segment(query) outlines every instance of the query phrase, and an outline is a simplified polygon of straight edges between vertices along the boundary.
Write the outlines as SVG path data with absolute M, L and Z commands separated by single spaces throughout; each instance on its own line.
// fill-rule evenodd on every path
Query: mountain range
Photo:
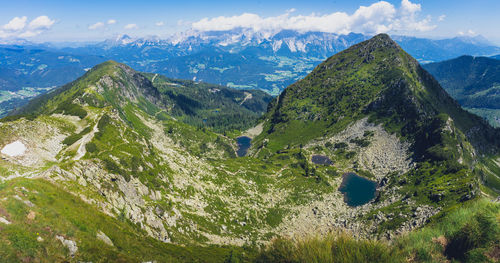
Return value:
M 95 65 L 111 59 L 128 65 L 139 71 L 157 73 L 173 78 L 201 81 L 242 89 L 259 89 L 276 96 L 286 87 L 307 75 L 323 60 L 355 44 L 370 38 L 371 36 L 353 33 L 346 35 L 316 32 L 301 32 L 286 30 L 272 34 L 240 28 L 228 31 L 186 32 L 163 39 L 157 37 L 135 38 L 125 35 L 98 43 L 66 47 L 52 44 L 36 44 L 24 41 L 17 41 L 15 45 L 0 45 L 0 53 L 5 59 L 0 62 L 0 87 L 2 91 L 0 99 L 0 115 L 5 115 L 7 111 L 24 103 L 30 98 L 51 88 L 69 82 Z M 461 37 L 439 40 L 400 36 L 394 36 L 395 40 L 410 54 L 422 62 L 434 62 L 457 57 L 463 55 L 495 55 L 500 53 L 500 49 L 480 37 Z
M 289 86 L 273 99 L 262 91 L 233 89 L 201 82 L 176 80 L 154 73 L 141 73 L 122 63 L 107 61 L 92 68 L 79 78 L 39 97 L 0 120 L 0 229 L 0 258 L 10 261 L 40 261 L 189 262 L 308 262 L 321 246 L 344 262 L 426 262 L 453 260 L 475 262 L 479 259 L 494 261 L 500 259 L 496 253 L 500 237 L 500 204 L 489 200 L 497 197 L 500 190 L 499 132 L 481 118 L 464 110 L 420 64 L 387 35 L 381 34 L 352 46 L 325 60 L 304 78 Z M 301 239 L 309 235 L 327 236 L 341 230 L 350 232 L 346 235 L 294 245 L 281 238 Z M 236 157 L 242 136 L 252 140 L 246 156 Z M 305 260 L 287 259 L 300 256 L 287 251 L 305 249 L 312 244 L 312 252 Z M 360 194 L 369 198 L 358 200 Z

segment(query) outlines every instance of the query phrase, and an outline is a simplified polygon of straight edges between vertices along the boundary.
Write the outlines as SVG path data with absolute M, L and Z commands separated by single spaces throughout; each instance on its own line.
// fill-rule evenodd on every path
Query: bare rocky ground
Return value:
M 317 145 L 324 145 L 328 142 L 333 144 L 343 142 L 348 145 L 347 150 L 356 151 L 355 160 L 342 164 L 337 164 L 337 168 L 344 170 L 352 169 L 352 165 L 355 163 L 362 169 L 370 172 L 379 180 L 383 178 L 390 172 L 397 172 L 400 174 L 407 172 L 412 166 L 412 161 L 409 152 L 410 143 L 406 142 L 402 142 L 395 134 L 390 134 L 380 125 L 376 125 L 372 123 L 368 122 L 368 118 L 364 118 L 350 125 L 345 129 L 339 133 L 331 137 L 318 140 L 308 144 L 305 148 L 311 149 Z M 367 147 L 360 147 L 351 141 L 361 138 L 366 138 L 371 142 Z M 370 131 L 371 136 L 364 136 Z
M 260 123 L 254 127 L 251 128 L 245 131 L 242 135 L 242 136 L 246 136 L 253 139 L 254 138 L 263 132 L 263 127 L 264 123 Z
M 97 131 L 97 121 L 101 113 L 92 113 L 88 121 L 61 115 L 55 115 L 31 122 L 23 119 L 13 122 L 1 124 L 0 147 L 15 140 L 21 140 L 28 148 L 25 154 L 14 158 L 2 155 L 0 166 L 9 171 L 10 176 L 1 176 L 5 181 L 19 176 L 46 178 L 69 191 L 108 214 L 115 217 L 121 214 L 142 228 L 151 236 L 164 242 L 172 242 L 172 238 L 197 239 L 202 238 L 202 243 L 242 245 L 253 242 L 265 242 L 271 233 L 296 237 L 314 232 L 325 233 L 339 229 L 348 230 L 360 236 L 367 236 L 375 230 L 377 220 L 385 220 L 382 216 L 368 223 L 359 219 L 374 209 L 385 206 L 400 199 L 398 195 L 382 203 L 371 203 L 353 208 L 344 203 L 342 194 L 337 190 L 341 182 L 341 177 L 330 180 L 332 191 L 322 196 L 312 196 L 308 203 L 300 205 L 283 205 L 291 192 L 268 183 L 263 191 L 252 179 L 244 176 L 252 173 L 243 166 L 237 170 L 231 171 L 188 153 L 171 138 L 165 135 L 163 125 L 152 118 L 138 114 L 142 122 L 153 131 L 150 142 L 155 147 L 164 163 L 169 167 L 173 176 L 158 175 L 159 179 L 167 186 L 167 190 L 153 190 L 133 176 L 128 182 L 121 176 L 107 172 L 100 161 L 86 158 L 84 148 Z M 349 149 L 356 151 L 356 161 L 361 168 L 372 171 L 379 182 L 392 171 L 406 172 L 412 165 L 408 152 L 408 145 L 399 141 L 395 135 L 388 134 L 381 126 L 374 125 L 363 119 L 353 124 L 337 135 L 310 143 L 304 150 L 312 152 L 313 147 L 328 142 L 347 142 Z M 280 224 L 274 228 L 264 223 L 263 218 L 267 211 L 281 205 L 289 211 Z M 92 125 L 92 131 L 74 144 L 64 149 L 62 142 L 71 129 L 79 131 L 87 125 Z M 405 231 L 422 225 L 428 217 L 437 212 L 429 208 L 422 207 L 415 219 L 411 217 L 401 231 Z M 366 131 L 374 132 L 369 146 L 361 148 L 350 142 L 354 138 L 362 137 Z M 352 170 L 352 162 L 335 164 L 338 170 L 346 172 Z M 255 136 L 262 132 L 262 124 L 245 132 L 247 136 Z M 269 174 L 269 178 L 280 178 L 285 168 L 280 168 Z M 234 193 L 235 186 L 244 188 L 244 195 Z M 170 203 L 170 210 L 163 209 L 160 203 Z M 119 119 L 118 114 L 107 112 L 115 119 Z M 71 159 L 71 165 L 58 165 Z M 213 207 L 217 199 L 223 206 Z M 70 241 L 62 239 L 61 241 L 71 247 Z M 98 237 L 106 243 L 105 234 Z
M 311 154 L 315 152 L 315 146 L 323 146 L 328 142 L 332 144 L 343 142 L 348 145 L 346 150 L 356 152 L 354 160 L 338 162 L 332 165 L 342 174 L 355 171 L 354 164 L 358 164 L 356 169 L 369 171 L 375 176 L 375 180 L 379 183 L 390 173 L 397 172 L 401 174 L 407 173 L 413 165 L 409 151 L 409 143 L 403 142 L 394 134 L 390 134 L 380 125 L 372 124 L 365 118 L 352 124 L 336 135 L 314 141 L 304 147 Z M 318 200 L 315 200 L 303 206 L 294 207 L 290 217 L 279 227 L 279 231 L 282 235 L 294 237 L 308 236 L 311 232 L 325 234 L 333 231 L 344 230 L 360 237 L 368 237 L 377 230 L 377 224 L 385 219 L 382 215 L 368 223 L 362 220 L 363 216 L 377 208 L 382 208 L 402 199 L 395 191 L 392 198 L 381 203 L 372 202 L 356 207 L 350 207 L 344 201 L 344 197 L 338 190 L 324 196 Z M 407 223 L 396 232 L 401 233 L 406 232 L 423 225 L 426 219 L 440 211 L 428 206 L 420 208 L 413 217 L 418 220 L 409 219 Z M 367 147 L 361 147 L 350 141 L 354 139 L 366 137 L 367 132 L 373 135 L 369 137 L 370 143 Z M 342 182 L 342 176 L 329 181 L 333 189 L 338 189 Z M 379 186 L 378 191 L 386 190 Z

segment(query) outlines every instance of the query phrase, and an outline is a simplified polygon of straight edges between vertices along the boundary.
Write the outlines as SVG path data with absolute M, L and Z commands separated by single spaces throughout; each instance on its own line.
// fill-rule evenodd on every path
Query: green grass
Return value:
M 312 139 L 324 135 L 327 124 L 322 122 L 304 122 L 299 120 L 289 121 L 285 127 L 279 124 L 271 128 L 269 126 L 264 127 L 264 132 L 251 142 L 256 145 L 263 145 L 268 153 L 275 153 L 280 150 L 292 147 L 298 147 L 308 142 Z M 273 132 L 269 134 L 265 132 L 265 130 L 270 130 L 272 128 Z M 270 139 L 266 144 L 264 141 L 265 139 Z
M 481 199 L 476 201 L 471 201 L 463 206 L 452 209 L 447 212 L 441 214 L 441 218 L 434 218 L 433 222 L 420 230 L 415 231 L 397 239 L 395 246 L 404 257 L 413 259 L 416 262 L 433 262 L 450 258 L 457 260 L 468 262 L 489 262 L 487 260 L 475 261 L 476 252 L 481 250 L 485 253 L 500 246 L 500 204 L 489 201 L 485 199 Z M 469 243 L 471 246 L 456 246 L 461 243 Z M 490 262 L 495 262 L 491 258 Z
M 33 261 L 38 260 L 42 262 L 82 261 L 103 262 L 141 262 L 154 260 L 158 262 L 223 262 L 232 256 L 238 255 L 239 260 L 247 260 L 252 254 L 251 250 L 245 252 L 243 248 L 211 246 L 180 246 L 164 243 L 150 237 L 144 232 L 125 218 L 113 218 L 100 212 L 94 207 L 82 201 L 78 198 L 43 180 L 16 179 L 0 185 L 0 196 L 10 196 L 5 200 L 0 200 L 0 215 L 9 219 L 13 223 L 9 225 L 1 225 L 0 238 L 0 258 L 5 262 Z M 69 257 L 67 250 L 55 236 L 61 235 L 68 239 L 76 241 L 78 248 L 75 258 Z M 98 231 L 104 232 L 113 242 L 115 246 L 110 246 L 97 239 L 96 235 Z M 29 207 L 11 196 L 18 195 L 24 200 L 30 200 L 35 207 Z M 34 212 L 36 216 L 33 220 L 27 218 L 28 212 Z M 39 236 L 44 241 L 36 241 Z
M 81 131 L 80 133 L 71 135 L 65 138 L 62 143 L 68 146 L 73 144 L 77 141 L 81 139 L 83 136 L 91 131 L 91 126 L 88 126 L 88 127 Z
M 478 166 L 477 172 L 479 177 L 482 181 L 486 187 L 490 188 L 496 192 L 497 194 L 500 193 L 500 166 L 497 164 L 498 160 L 498 156 L 488 156 L 490 157 L 482 158 Z
M 420 229 L 398 237 L 391 242 L 379 240 L 356 239 L 348 233 L 331 233 L 324 237 L 312 237 L 296 240 L 281 238 L 276 239 L 261 251 L 257 258 L 256 262 L 282 262 L 299 263 L 304 262 L 325 263 L 340 262 L 344 263 L 373 262 L 450 262 L 446 260 L 454 262 L 498 262 L 500 256 L 497 252 L 500 247 L 500 204 L 484 199 L 479 199 L 447 211 L 428 225 Z
M 280 238 L 273 241 L 270 246 L 261 252 L 257 258 L 256 262 L 263 263 L 279 262 L 296 263 L 306 262 L 309 263 L 317 263 L 350 262 L 354 263 L 373 262 L 402 262 L 401 258 L 387 243 L 367 240 L 356 240 L 350 235 L 345 233 L 335 234 L 333 233 L 321 238 L 317 237 L 308 238 L 295 242 L 289 239 Z

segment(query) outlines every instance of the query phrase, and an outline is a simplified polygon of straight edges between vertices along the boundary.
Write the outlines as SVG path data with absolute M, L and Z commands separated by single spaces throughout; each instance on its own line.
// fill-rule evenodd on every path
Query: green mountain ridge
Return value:
M 129 100 L 140 105 L 142 109 L 150 113 L 152 107 L 158 107 L 173 116 L 182 118 L 185 122 L 199 127 L 204 126 L 210 127 L 219 131 L 235 129 L 248 128 L 265 110 L 265 105 L 270 101 L 271 97 L 263 92 L 255 90 L 235 90 L 220 86 L 202 83 L 169 79 L 157 74 L 143 74 L 136 72 L 128 66 L 112 61 L 108 61 L 95 67 L 80 78 L 49 93 L 35 98 L 25 106 L 13 111 L 8 115 L 19 115 L 28 114 L 35 115 L 66 112 L 86 117 L 82 109 L 72 101 L 83 100 L 83 104 L 95 107 L 111 106 L 120 110 Z M 91 83 L 98 82 L 101 86 L 98 91 Z M 154 85 L 151 81 L 155 81 Z
M 470 199 L 479 193 L 479 178 L 493 189 L 497 189 L 496 163 L 498 151 L 498 132 L 481 118 L 466 111 L 442 89 L 436 80 L 384 33 L 369 40 L 356 45 L 328 59 L 302 80 L 290 86 L 270 104 L 268 112 L 265 117 L 264 132 L 256 139 L 251 152 L 256 156 L 264 158 L 298 148 L 307 155 L 322 154 L 332 158 L 338 170 L 345 172 L 354 171 L 376 178 L 380 182 L 388 181 L 389 186 L 404 186 L 395 192 L 390 190 L 380 191 L 380 200 L 389 199 L 398 193 L 417 203 L 423 204 L 438 201 L 450 204 Z M 387 213 L 393 209 L 404 210 L 411 209 L 411 203 L 405 204 L 398 201 L 379 210 Z M 450 189 L 443 185 L 444 181 L 458 188 Z M 309 174 L 314 175 L 318 169 L 309 168 Z M 384 228 L 390 222 L 383 222 L 379 227 Z M 392 163 L 380 160 L 382 158 L 392 159 Z M 395 156 L 386 152 L 399 152 Z M 397 155 L 403 155 L 404 159 L 398 159 Z M 428 197 L 421 198 L 424 191 Z M 392 139 L 386 132 L 395 135 Z M 383 168 L 392 165 L 392 170 Z M 378 131 L 372 127 L 382 127 Z
M 428 121 L 433 117 L 443 113 L 451 117 L 455 123 L 474 145 L 484 150 L 490 145 L 495 133 L 486 123 L 476 116 L 461 109 L 459 104 L 451 98 L 427 72 L 421 68 L 417 61 L 410 56 L 385 34 L 380 34 L 369 40 L 356 45 L 330 58 L 319 66 L 304 79 L 290 86 L 277 99 L 272 102 L 267 116 L 270 126 L 268 132 L 271 137 L 275 130 L 286 131 L 286 125 L 297 120 L 303 122 L 322 123 L 327 129 L 326 133 L 344 128 L 350 121 L 368 117 L 375 122 L 381 122 L 388 129 L 406 137 L 416 133 L 420 125 Z M 475 134 L 474 130 L 480 130 L 482 134 Z
M 496 131 L 480 118 L 463 110 L 415 60 L 408 55 L 386 35 L 382 34 L 331 57 L 304 79 L 289 87 L 267 107 L 267 112 L 260 118 L 270 97 L 259 91 L 239 91 L 210 84 L 169 79 L 159 75 L 137 72 L 125 65 L 110 61 L 97 66 L 78 79 L 48 94 L 39 97 L 0 121 L 0 190 L 5 196 L 0 202 L 0 257 L 15 261 L 70 261 L 245 262 L 258 260 L 258 249 L 276 237 L 302 238 L 315 233 L 321 236 L 340 230 L 351 232 L 351 236 L 360 239 L 401 239 L 401 234 L 423 227 L 429 222 L 435 222 L 482 195 L 496 196 L 500 166 L 497 157 Z M 364 205 L 348 206 L 339 188 L 343 183 L 343 174 L 354 172 L 376 182 L 376 197 Z M 248 156 L 235 157 L 237 146 L 234 138 L 243 134 L 254 137 Z M 315 155 L 322 155 L 331 159 L 332 165 L 315 164 L 311 158 Z M 95 219 L 87 215 L 94 212 Z
M 80 197 L 95 209 L 137 227 L 138 235 L 146 235 L 161 242 L 188 246 L 194 257 L 177 257 L 183 250 L 173 248 L 154 255 L 152 259 L 173 258 L 189 262 L 194 258 L 203 258 L 196 246 L 213 244 L 234 246 L 207 252 L 208 258 L 213 253 L 213 261 L 218 262 L 233 250 L 242 251 L 236 245 L 252 246 L 275 235 L 275 230 L 292 208 L 302 204 L 313 197 L 332 190 L 300 176 L 301 171 L 293 169 L 283 171 L 279 168 L 290 161 L 278 160 L 268 163 L 255 159 L 235 158 L 236 143 L 233 139 L 213 131 L 224 126 L 226 116 L 241 118 L 239 129 L 254 123 L 268 96 L 259 91 L 239 91 L 201 83 L 174 81 L 156 75 L 140 74 L 122 64 L 108 62 L 98 66 L 79 79 L 51 93 L 42 96 L 2 120 L 0 127 L 0 144 L 3 149 L 15 142 L 27 148 L 20 156 L 3 153 L 0 162 L 1 180 L 7 183 L 15 181 L 18 177 L 35 177 L 48 181 L 39 184 L 55 184 L 54 188 Z M 96 229 L 82 228 L 75 232 L 40 217 L 40 224 L 29 230 L 42 232 L 44 226 L 55 229 L 43 237 L 57 244 L 57 237 L 61 236 L 77 245 L 93 241 L 90 237 Z M 32 258 L 65 258 L 72 255 L 43 251 L 41 246 L 33 245 L 33 249 L 24 251 L 20 246 L 9 249 L 0 256 Z M 3 234 L 1 239 L 8 243 L 18 236 L 17 231 L 23 231 L 21 217 L 9 217 L 10 214 L 24 214 L 11 209 L 8 204 L 23 205 L 10 197 L 1 207 L 7 211 L 5 219 L 14 235 Z M 195 119 L 209 119 L 213 115 L 212 107 L 230 114 L 220 116 L 221 121 L 212 127 L 186 124 Z M 90 247 L 81 247 L 76 258 L 87 261 L 93 258 Z M 200 100 L 209 97 L 208 101 L 188 105 L 191 110 L 181 107 L 180 102 Z M 74 225 L 74 217 L 65 213 L 63 221 Z M 233 128 L 224 131 L 235 137 L 240 133 Z M 277 204 L 276 193 L 286 200 L 285 204 Z M 121 253 L 119 248 L 101 252 Z M 31 234 L 25 238 L 37 245 Z M 282 173 L 288 175 L 283 178 L 274 176 Z M 40 203 L 51 210 L 50 203 Z M 141 238 L 137 237 L 133 242 L 140 242 Z
M 440 83 L 446 91 L 460 103 L 464 108 L 485 118 L 489 121 L 491 125 L 498 127 L 499 110 L 500 100 L 498 95 L 500 83 L 500 61 L 491 58 L 483 57 L 462 56 L 455 59 L 434 63 L 424 65 L 424 68 L 430 72 Z

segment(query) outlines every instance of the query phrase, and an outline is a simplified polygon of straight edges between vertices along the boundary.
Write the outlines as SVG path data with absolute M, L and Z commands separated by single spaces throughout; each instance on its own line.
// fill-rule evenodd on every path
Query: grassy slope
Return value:
M 416 133 L 428 123 L 432 117 L 442 113 L 449 115 L 461 132 L 470 136 L 474 143 L 486 148 L 495 140 L 491 129 L 479 118 L 463 110 L 459 106 L 417 62 L 392 41 L 388 36 L 379 35 L 370 40 L 363 42 L 337 54 L 318 66 L 304 79 L 290 86 L 270 104 L 265 131 L 255 142 L 260 146 L 264 139 L 268 139 L 271 152 L 291 144 L 297 146 L 324 134 L 335 133 L 345 128 L 350 123 L 366 116 L 370 116 L 372 122 L 382 122 L 390 132 L 395 132 L 414 141 Z M 481 126 L 481 135 L 468 131 Z M 296 133 L 301 133 L 302 137 L 298 137 Z
M 463 206 L 453 208 L 441 217 L 436 217 L 426 227 L 402 236 L 391 243 L 369 240 L 355 240 L 348 234 L 332 234 L 323 238 L 313 237 L 298 242 L 285 239 L 277 239 L 255 259 L 255 250 L 248 248 L 224 247 L 183 247 L 162 243 L 149 237 L 136 226 L 121 217 L 113 218 L 98 211 L 92 206 L 83 202 L 78 198 L 43 180 L 17 179 L 0 185 L 0 194 L 10 197 L 0 200 L 0 215 L 13 223 L 9 225 L 1 224 L 0 239 L 0 256 L 5 262 L 30 261 L 50 262 L 65 261 L 120 262 L 137 262 L 151 260 L 162 262 L 341 262 L 424 262 L 441 262 L 450 257 L 468 262 L 494 262 L 500 258 L 497 252 L 500 247 L 500 204 L 483 199 L 469 202 Z M 69 256 L 68 251 L 55 236 L 60 235 L 77 242 L 78 250 L 74 257 Z M 104 232 L 112 241 L 115 246 L 110 246 L 95 238 L 98 231 Z M 32 208 L 26 204 L 27 199 L 33 204 Z M 44 241 L 36 241 L 39 236 Z M 35 216 L 29 216 L 33 211 Z M 13 197 L 18 196 L 22 201 Z
M 343 233 L 337 234 L 333 233 L 323 238 L 312 237 L 297 241 L 286 239 L 277 239 L 268 247 L 262 251 L 258 257 L 257 262 L 313 262 L 318 263 L 331 262 L 448 262 L 447 260 L 466 262 L 498 262 L 500 256 L 500 204 L 484 199 L 469 202 L 463 206 L 453 208 L 440 218 L 436 218 L 425 227 L 397 238 L 390 243 L 385 241 L 361 240 L 355 240 L 348 234 Z
M 75 261 L 110 262 L 138 262 L 155 260 L 159 262 L 222 262 L 232 254 L 242 255 L 242 248 L 222 247 L 201 247 L 191 246 L 185 247 L 163 243 L 150 237 L 137 226 L 132 224 L 123 217 L 114 218 L 100 212 L 94 207 L 84 202 L 79 198 L 66 192 L 46 181 L 42 180 L 18 179 L 0 184 L 0 195 L 8 198 L 0 200 L 0 215 L 12 222 L 10 225 L 0 224 L 0 257 L 3 262 L 33 261 L 48 262 Z M 78 250 L 74 258 L 70 257 L 66 248 L 54 236 L 59 235 L 77 242 Z M 98 231 L 104 232 L 112 241 L 115 246 L 110 246 L 95 238 Z M 30 212 L 35 212 L 35 218 L 31 220 L 28 216 Z M 29 207 L 23 201 L 29 201 L 35 206 Z M 13 197 L 19 195 L 23 202 Z M 44 241 L 36 241 L 39 236 Z

